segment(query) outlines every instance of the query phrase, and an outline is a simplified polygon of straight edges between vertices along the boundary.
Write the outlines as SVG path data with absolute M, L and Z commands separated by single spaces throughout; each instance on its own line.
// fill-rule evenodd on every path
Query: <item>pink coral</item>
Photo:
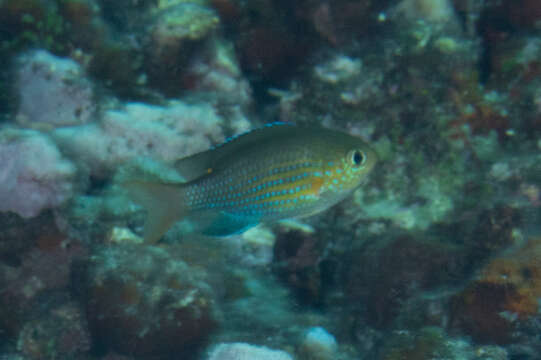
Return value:
M 54 144 L 45 136 L 35 131 L 25 130 L 4 129 L 0 134 L 0 184 L 0 211 L 11 211 L 27 218 L 38 215 L 43 209 L 57 207 L 72 195 L 73 190 L 71 181 L 75 174 L 75 167 L 68 161 L 64 159 Z
M 147 157 L 158 161 L 169 162 L 196 152 L 208 149 L 213 144 L 221 142 L 225 138 L 224 133 L 223 120 L 212 106 L 205 104 L 189 104 L 178 101 L 172 101 L 165 107 L 148 105 L 140 103 L 128 103 L 123 110 L 112 110 L 105 112 L 99 124 L 94 123 L 86 125 L 57 129 L 54 134 L 56 140 L 63 151 L 78 159 L 79 165 L 87 168 L 92 175 L 99 176 L 104 176 L 116 170 L 118 166 L 139 157 Z M 238 121 L 243 122 L 241 117 Z M 236 128 L 232 123 L 231 127 Z
M 27 53 L 19 58 L 19 68 L 17 74 L 17 90 L 19 94 L 20 102 L 17 119 L 22 124 L 34 126 L 47 126 L 54 127 L 85 123 L 91 120 L 95 111 L 95 105 L 93 101 L 93 92 L 91 83 L 85 77 L 84 71 L 74 60 L 57 57 L 43 50 Z

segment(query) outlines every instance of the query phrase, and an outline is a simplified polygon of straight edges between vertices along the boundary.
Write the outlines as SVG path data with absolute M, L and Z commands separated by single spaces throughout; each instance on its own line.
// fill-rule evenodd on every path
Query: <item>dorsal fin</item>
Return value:
M 220 160 L 242 149 L 256 144 L 260 144 L 267 139 L 271 139 L 289 134 L 297 127 L 293 124 L 280 122 L 276 122 L 246 132 L 229 138 L 223 143 L 215 146 L 208 150 L 177 160 L 174 165 L 175 169 L 179 172 L 186 182 L 192 181 L 201 177 L 209 174 L 216 170 L 217 164 L 221 164 Z
M 174 163 L 174 167 L 181 176 L 185 182 L 190 182 L 208 174 L 212 172 L 212 150 L 207 150 L 178 160 Z

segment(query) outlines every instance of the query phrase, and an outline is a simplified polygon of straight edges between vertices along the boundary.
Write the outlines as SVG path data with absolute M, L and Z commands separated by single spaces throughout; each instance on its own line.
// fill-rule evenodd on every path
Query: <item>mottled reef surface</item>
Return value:
M 531 0 L 0 0 L 0 360 L 74 359 L 91 360 L 175 359 L 238 360 L 422 360 L 427 359 L 541 360 L 541 1 Z M 275 121 L 332 128 L 361 137 L 377 151 L 379 160 L 366 182 L 345 201 L 314 217 L 276 224 L 263 224 L 240 235 L 212 239 L 189 231 L 190 223 L 179 223 L 156 245 L 142 241 L 145 211 L 126 198 L 114 180 L 123 172 L 170 182 L 181 181 L 172 164 L 179 158 L 207 149 L 233 136 Z

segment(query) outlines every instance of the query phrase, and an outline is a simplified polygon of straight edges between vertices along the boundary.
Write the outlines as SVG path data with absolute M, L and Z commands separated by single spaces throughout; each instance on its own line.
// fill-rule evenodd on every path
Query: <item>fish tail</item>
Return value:
M 185 187 L 181 184 L 173 184 L 145 181 L 130 181 L 123 183 L 123 187 L 127 190 L 130 197 L 134 202 L 144 207 L 147 211 L 147 219 L 145 224 L 144 235 L 145 242 L 150 243 L 155 243 L 162 237 L 173 224 L 183 218 L 188 212 L 188 208 L 185 199 Z

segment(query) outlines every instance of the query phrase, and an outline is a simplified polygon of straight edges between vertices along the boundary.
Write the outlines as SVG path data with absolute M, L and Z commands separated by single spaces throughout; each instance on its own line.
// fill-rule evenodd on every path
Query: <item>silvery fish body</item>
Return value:
M 203 234 L 219 236 L 228 235 L 242 231 L 261 222 L 273 222 L 281 219 L 307 216 L 324 210 L 345 198 L 362 183 L 377 161 L 377 154 L 361 139 L 344 133 L 323 128 L 307 128 L 284 123 L 276 123 L 236 137 L 212 149 L 177 161 L 175 167 L 187 182 L 180 184 L 161 184 L 133 181 L 126 184 L 136 201 L 145 206 L 149 213 L 144 236 L 151 241 L 157 240 L 176 221 L 187 216 L 200 222 Z

